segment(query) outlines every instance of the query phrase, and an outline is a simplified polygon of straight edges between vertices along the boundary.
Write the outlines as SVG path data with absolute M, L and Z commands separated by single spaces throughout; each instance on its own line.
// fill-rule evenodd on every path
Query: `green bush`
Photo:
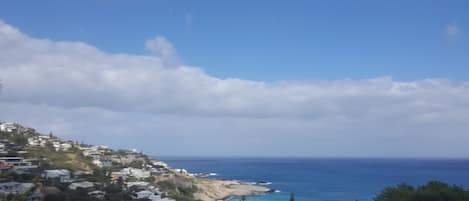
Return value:
M 420 186 L 415 188 L 415 187 L 405 184 L 401 184 L 395 187 L 388 187 L 384 189 L 381 193 L 374 198 L 374 201 L 469 201 L 469 192 L 462 187 L 453 185 L 453 186 L 437 181 L 431 181 L 424 185 Z
M 197 192 L 198 188 L 194 185 L 193 185 L 189 187 L 185 187 L 169 181 L 161 181 L 157 183 L 158 188 L 163 191 L 167 193 L 167 197 L 171 198 L 177 201 L 193 201 L 195 200 L 193 196 L 193 194 Z

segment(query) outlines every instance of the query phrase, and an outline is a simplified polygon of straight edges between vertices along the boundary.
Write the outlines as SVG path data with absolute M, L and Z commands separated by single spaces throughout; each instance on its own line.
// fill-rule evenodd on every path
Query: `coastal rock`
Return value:
M 230 197 L 248 195 L 253 195 L 264 194 L 270 192 L 270 189 L 262 186 L 253 185 L 245 184 L 235 181 L 221 180 L 210 179 L 196 178 L 195 183 L 200 191 L 194 194 L 194 198 L 204 201 L 211 201 L 222 200 L 226 199 Z

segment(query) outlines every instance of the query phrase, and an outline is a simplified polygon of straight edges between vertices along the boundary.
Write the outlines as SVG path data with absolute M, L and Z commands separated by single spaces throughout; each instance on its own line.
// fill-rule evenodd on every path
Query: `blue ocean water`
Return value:
M 289 201 L 290 192 L 294 192 L 296 201 L 372 201 L 374 196 L 387 186 L 394 185 L 404 182 L 415 185 L 423 184 L 430 180 L 438 180 L 452 184 L 469 187 L 469 160 L 417 159 L 308 159 L 262 158 L 169 158 L 161 158 L 175 168 L 184 168 L 191 172 L 198 173 L 214 172 L 219 174 L 215 178 L 232 179 L 248 182 L 265 181 L 273 182 L 268 187 L 279 190 L 282 192 L 259 196 L 248 197 L 248 201 Z

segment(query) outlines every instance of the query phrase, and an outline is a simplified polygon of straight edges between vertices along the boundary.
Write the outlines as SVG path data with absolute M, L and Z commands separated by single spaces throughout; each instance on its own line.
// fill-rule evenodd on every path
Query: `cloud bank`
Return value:
M 260 82 L 233 78 L 223 79 L 208 75 L 203 69 L 184 64 L 180 61 L 176 50 L 166 38 L 158 36 L 145 42 L 145 46 L 151 55 L 110 54 L 83 42 L 56 41 L 30 37 L 12 26 L 0 21 L 0 77 L 4 85 L 0 98 L 0 119 L 22 122 L 46 131 L 51 130 L 68 138 L 108 144 L 119 147 L 140 147 L 152 154 L 170 155 L 241 155 L 286 156 L 358 156 L 463 157 L 469 150 L 462 142 L 469 139 L 469 83 L 440 79 L 429 79 L 403 82 L 384 77 L 361 80 L 295 81 Z

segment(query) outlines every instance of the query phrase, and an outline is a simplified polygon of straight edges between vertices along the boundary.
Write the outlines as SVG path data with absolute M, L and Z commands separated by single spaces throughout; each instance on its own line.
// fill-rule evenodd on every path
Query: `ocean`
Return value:
M 376 194 L 380 192 L 387 186 L 392 186 L 403 182 L 414 185 L 423 184 L 430 180 L 437 180 L 452 184 L 469 187 L 469 160 L 443 159 L 314 159 L 282 158 L 187 158 L 163 157 L 162 159 L 175 168 L 184 168 L 193 173 L 218 173 L 212 178 L 218 178 L 238 180 L 246 182 L 255 182 L 259 181 L 272 182 L 267 187 L 281 191 L 266 195 L 246 197 L 248 201 L 289 201 L 290 192 L 294 193 L 296 201 L 372 201 Z M 238 197 L 231 200 L 239 200 Z

